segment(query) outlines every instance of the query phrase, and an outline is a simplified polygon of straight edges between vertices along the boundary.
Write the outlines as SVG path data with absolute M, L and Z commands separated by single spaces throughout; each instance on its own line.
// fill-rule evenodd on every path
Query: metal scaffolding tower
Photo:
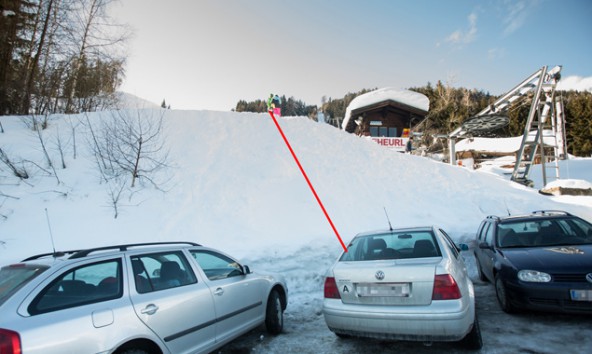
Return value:
M 557 135 L 557 123 L 556 106 L 561 105 L 561 101 L 556 101 L 555 90 L 560 77 L 561 66 L 557 66 L 547 72 L 547 66 L 543 66 L 535 75 L 534 81 L 537 81 L 528 117 L 525 126 L 520 148 L 516 157 L 516 161 L 512 175 L 511 180 L 530 186 L 531 182 L 528 177 L 537 155 L 537 149 L 540 155 L 540 161 L 542 168 L 543 184 L 547 183 L 545 145 L 552 147 L 554 156 L 552 169 L 555 168 L 555 177 L 559 179 L 559 170 L 558 161 L 560 157 Z M 551 121 L 551 130 L 544 130 L 544 126 L 549 118 Z M 563 129 L 564 124 L 561 116 L 561 125 Z
M 496 129 L 508 124 L 509 120 L 507 113 L 511 104 L 521 99 L 528 97 L 532 99 L 528 116 L 525 126 L 520 147 L 516 157 L 516 162 L 510 180 L 528 185 L 532 184 L 528 177 L 538 152 L 540 156 L 543 172 L 544 183 L 546 184 L 546 159 L 544 146 L 553 148 L 554 159 L 551 167 L 555 169 L 555 177 L 559 178 L 558 160 L 565 157 L 565 127 L 562 102 L 555 95 L 556 85 L 560 78 L 561 66 L 556 66 L 550 70 L 544 66 L 476 115 L 468 120 L 460 127 L 449 134 L 450 154 L 450 162 L 455 164 L 455 156 L 454 145 L 457 139 L 474 135 L 480 132 Z M 544 126 L 549 118 L 551 129 L 544 130 Z

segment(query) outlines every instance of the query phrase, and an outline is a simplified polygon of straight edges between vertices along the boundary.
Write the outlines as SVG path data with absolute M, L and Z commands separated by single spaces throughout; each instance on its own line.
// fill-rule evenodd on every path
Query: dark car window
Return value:
M 490 226 L 490 223 L 485 221 L 482 228 L 478 238 L 478 243 L 483 243 L 485 242 L 486 234 L 487 231 Z
M 359 236 L 353 239 L 347 252 L 341 256 L 340 261 L 366 261 L 411 258 L 417 258 L 441 256 L 441 252 L 439 247 L 432 232 L 424 230 L 418 231 L 414 231 L 405 232 L 396 232 L 363 236 Z
M 192 250 L 191 253 L 205 273 L 209 280 L 218 280 L 236 276 L 244 275 L 242 268 L 236 261 L 222 254 L 213 251 L 205 250 Z
M 589 244 L 592 243 L 592 224 L 578 218 L 573 218 L 569 219 L 561 219 L 559 222 L 565 231 L 568 237 L 574 237 L 578 238 L 581 243 Z
M 72 269 L 68 271 L 50 283 L 47 287 L 43 289 L 30 305 L 28 309 L 31 314 L 38 314 L 104 301 L 115 299 L 121 297 L 123 293 L 121 262 L 120 258 L 96 263 L 88 264 Z
M 487 224 L 486 221 L 482 221 L 479 227 L 477 232 L 477 236 L 478 242 L 482 242 L 484 237 L 484 235 L 483 230 L 486 224 Z
M 182 252 L 175 251 L 173 252 L 167 252 L 144 254 L 131 257 L 132 267 L 134 274 L 135 287 L 138 293 L 144 293 L 183 286 L 196 283 L 197 279 Z
M 458 259 L 459 253 L 459 251 L 454 243 L 447 233 L 444 230 L 440 229 L 439 230 L 442 234 L 447 245 L 456 259 Z
M 484 242 L 490 245 L 494 244 L 493 243 L 493 236 L 495 228 L 495 227 L 492 226 L 492 223 L 488 223 L 487 227 L 485 231 L 485 235 L 483 241 Z
M 0 268 L 0 305 L 11 296 L 14 292 L 48 269 L 48 266 L 18 264 L 11 265 Z
M 532 219 L 506 222 L 499 225 L 498 235 L 498 247 L 541 247 L 567 245 L 589 244 L 592 243 L 592 226 L 588 223 L 578 218 L 534 218 Z

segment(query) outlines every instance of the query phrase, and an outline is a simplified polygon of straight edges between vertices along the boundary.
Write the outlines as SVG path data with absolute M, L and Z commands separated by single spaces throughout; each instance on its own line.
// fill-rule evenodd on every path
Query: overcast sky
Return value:
M 592 90 L 592 0 L 264 0 L 124 0 L 112 7 L 112 15 L 120 22 L 130 25 L 135 32 L 130 41 L 126 74 L 122 90 L 159 104 L 164 100 L 175 109 L 206 109 L 229 111 L 240 100 L 266 99 L 270 93 L 295 97 L 310 105 L 319 105 L 323 96 L 341 98 L 348 92 L 390 86 L 405 88 L 435 84 L 438 80 L 455 87 L 474 88 L 498 95 L 506 92 L 543 66 L 563 65 L 562 76 L 585 89 Z

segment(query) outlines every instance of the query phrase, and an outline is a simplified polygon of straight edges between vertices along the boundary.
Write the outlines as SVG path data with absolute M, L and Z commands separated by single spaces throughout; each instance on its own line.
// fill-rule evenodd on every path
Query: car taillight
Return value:
M 453 277 L 449 274 L 444 274 L 440 275 L 435 275 L 434 285 L 433 292 L 432 300 L 448 300 L 457 299 L 461 298 L 461 294 L 457 284 Z
M 324 297 L 327 298 L 340 299 L 340 295 L 334 277 L 326 277 L 324 285 Z
M 16 332 L 4 329 L 0 329 L 0 354 L 22 354 L 21 346 L 20 335 Z

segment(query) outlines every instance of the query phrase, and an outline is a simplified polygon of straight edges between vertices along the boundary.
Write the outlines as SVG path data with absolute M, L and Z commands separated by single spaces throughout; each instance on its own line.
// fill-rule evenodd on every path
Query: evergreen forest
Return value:
M 123 78 L 125 58 L 124 51 L 129 32 L 125 26 L 116 24 L 107 14 L 107 6 L 115 0 L 0 0 L 0 115 L 48 114 L 55 113 L 75 113 L 108 108 L 113 105 L 114 95 Z

